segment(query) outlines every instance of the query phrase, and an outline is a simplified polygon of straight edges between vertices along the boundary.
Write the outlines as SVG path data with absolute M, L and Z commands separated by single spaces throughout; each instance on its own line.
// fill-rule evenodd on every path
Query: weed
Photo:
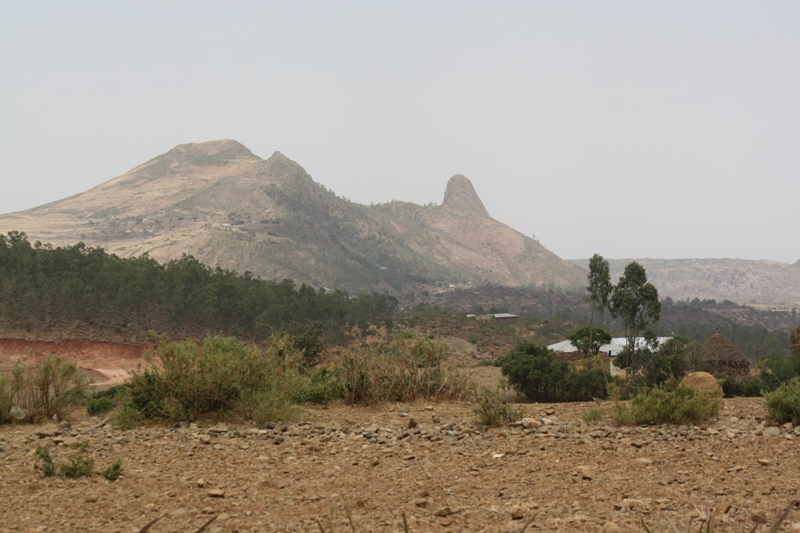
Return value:
M 523 408 L 513 408 L 502 396 L 505 387 L 499 386 L 494 390 L 488 387 L 484 387 L 478 399 L 478 404 L 475 409 L 477 415 L 481 424 L 487 426 L 496 426 L 510 423 L 520 419 L 524 414 Z
M 89 476 L 93 474 L 94 463 L 86 454 L 88 448 L 88 444 L 84 444 L 79 447 L 77 452 L 68 458 L 68 462 L 59 464 L 58 470 L 58 474 L 61 479 L 76 479 Z
M 667 387 L 659 387 L 639 394 L 632 399 L 629 406 L 616 402 L 611 411 L 611 417 L 617 425 L 660 424 L 670 423 L 675 424 L 697 424 L 717 417 L 722 405 L 720 399 L 717 394 L 698 392 L 686 386 L 679 386 L 671 390 Z
M 35 465 L 35 469 L 41 473 L 43 477 L 51 477 L 56 473 L 56 468 L 49 452 L 49 448 L 45 446 L 38 446 L 36 450 L 36 454 L 43 463 Z
M 104 478 L 109 481 L 116 481 L 120 477 L 124 470 L 122 466 L 122 461 L 119 457 L 115 462 L 106 467 L 100 475 Z
M 605 409 L 597 407 L 584 412 L 582 416 L 583 421 L 587 423 L 591 423 L 600 421 L 604 417 L 606 413 Z
M 800 377 L 796 377 L 784 384 L 774 391 L 765 395 L 765 398 L 768 411 L 770 417 L 779 423 L 793 422 L 796 425 L 800 420 Z

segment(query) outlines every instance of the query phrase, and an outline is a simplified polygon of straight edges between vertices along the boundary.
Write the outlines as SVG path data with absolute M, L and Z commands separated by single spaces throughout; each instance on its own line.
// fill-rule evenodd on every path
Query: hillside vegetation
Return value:
M 201 337 L 212 331 L 254 340 L 264 339 L 275 333 L 286 332 L 307 343 L 313 352 L 320 335 L 336 342 L 352 324 L 365 327 L 369 322 L 386 320 L 396 311 L 397 301 L 391 296 L 364 293 L 353 299 L 341 291 L 318 291 L 307 285 L 296 286 L 292 280 L 268 281 L 258 279 L 248 272 L 241 274 L 219 268 L 211 269 L 189 255 L 162 265 L 150 257 L 120 258 L 98 247 L 88 247 L 82 244 L 66 247 L 53 247 L 36 242 L 32 245 L 23 233 L 11 233 L 0 237 L 0 332 L 7 337 L 140 341 L 147 338 L 150 330 L 179 337 Z

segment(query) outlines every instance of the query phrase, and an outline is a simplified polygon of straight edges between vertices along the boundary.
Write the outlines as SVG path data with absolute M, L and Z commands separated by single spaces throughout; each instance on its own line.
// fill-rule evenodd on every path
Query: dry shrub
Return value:
M 474 393 L 474 386 L 466 369 L 442 364 L 447 348 L 445 344 L 434 340 L 401 333 L 390 345 L 368 345 L 345 353 L 334 371 L 334 379 L 338 380 L 346 402 L 353 404 L 363 404 L 370 405 L 386 401 L 409 402 L 419 399 L 434 400 L 461 400 Z
M 0 378 L 0 423 L 8 423 L 13 421 L 36 422 L 51 418 L 64 419 L 86 398 L 90 380 L 79 372 L 75 363 L 66 362 L 58 354 L 50 354 L 40 365 L 17 362 L 10 377 Z
M 208 337 L 201 343 L 190 341 L 175 342 L 161 341 L 151 367 L 133 372 L 127 402 L 118 413 L 116 420 L 122 426 L 129 427 L 145 419 L 177 421 L 193 421 L 204 415 L 220 418 L 248 418 L 258 423 L 292 418 L 298 412 L 293 398 L 297 390 L 303 387 L 304 379 L 299 372 L 302 355 L 288 338 L 279 336 L 272 339 L 269 349 L 265 352 L 246 345 L 233 337 Z
M 716 418 L 722 406 L 720 395 L 715 392 L 698 392 L 691 388 L 681 385 L 676 388 L 666 387 L 659 387 L 639 394 L 632 399 L 629 406 L 618 403 L 612 407 L 612 419 L 619 425 L 630 424 L 634 425 L 647 424 L 653 425 L 664 424 L 698 424 Z

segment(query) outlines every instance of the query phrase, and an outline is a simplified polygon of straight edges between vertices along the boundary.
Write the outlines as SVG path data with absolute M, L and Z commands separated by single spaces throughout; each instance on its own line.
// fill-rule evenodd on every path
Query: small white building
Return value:
M 615 337 L 607 344 L 602 345 L 599 349 L 599 352 L 608 353 L 611 359 L 610 368 L 610 372 L 612 376 L 618 375 L 622 370 L 614 364 L 614 359 L 627 345 L 627 338 L 623 337 Z M 547 348 L 555 352 L 571 353 L 581 351 L 568 340 L 566 340 L 547 346 Z M 647 347 L 646 339 L 638 336 L 635 340 L 636 348 L 643 348 Z M 656 337 L 658 347 L 673 337 Z

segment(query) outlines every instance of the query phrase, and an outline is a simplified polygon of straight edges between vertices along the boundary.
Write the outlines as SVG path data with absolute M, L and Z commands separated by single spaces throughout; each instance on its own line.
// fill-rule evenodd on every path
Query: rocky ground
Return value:
M 101 418 L 77 417 L 72 423 L 0 426 L 0 531 L 80 531 L 135 532 L 159 516 L 150 532 L 194 532 L 215 516 L 207 532 L 401 531 L 404 511 L 411 533 L 434 531 L 519 531 L 529 518 L 535 517 L 527 531 L 643 531 L 641 519 L 666 531 L 661 514 L 680 521 L 711 505 L 718 510 L 717 531 L 744 531 L 800 497 L 800 428 L 765 425 L 763 399 L 726 399 L 719 421 L 704 427 L 615 427 L 607 420 L 586 424 L 581 416 L 596 404 L 523 404 L 527 417 L 523 425 L 488 430 L 478 426 L 470 404 L 392 404 L 374 408 L 333 407 L 307 409 L 299 422 L 263 427 L 216 425 L 154 426 L 125 431 L 115 429 Z M 36 446 L 49 445 L 56 462 L 64 461 L 84 442 L 97 471 L 121 457 L 125 470 L 121 479 L 112 483 L 98 476 L 73 480 L 42 478 L 36 470 Z M 782 530 L 800 531 L 800 510 L 793 511 Z

